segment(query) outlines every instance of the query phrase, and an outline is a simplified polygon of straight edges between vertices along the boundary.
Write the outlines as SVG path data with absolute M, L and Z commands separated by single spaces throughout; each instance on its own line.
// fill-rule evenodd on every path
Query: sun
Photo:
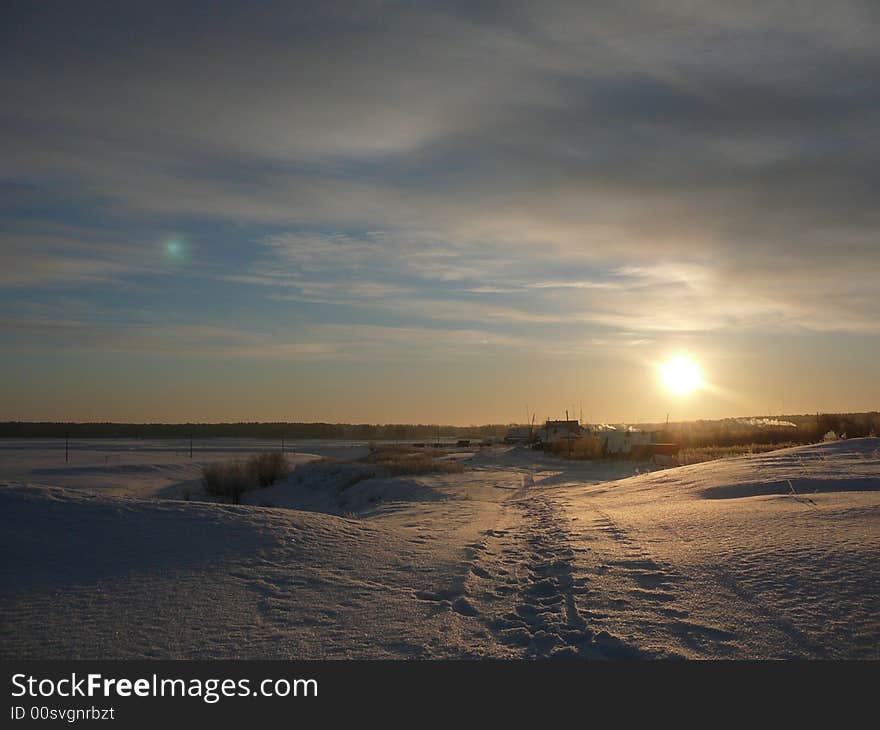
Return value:
M 703 386 L 702 374 L 699 366 L 693 359 L 683 356 L 677 356 L 660 366 L 661 376 L 664 384 L 668 390 L 677 395 L 687 395 Z

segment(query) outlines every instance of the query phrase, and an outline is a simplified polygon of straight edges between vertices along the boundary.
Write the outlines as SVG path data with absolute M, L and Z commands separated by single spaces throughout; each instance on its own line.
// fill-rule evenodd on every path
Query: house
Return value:
M 508 430 L 504 438 L 504 443 L 509 444 L 525 444 L 529 442 L 532 436 L 532 428 L 529 426 L 511 426 Z
M 584 435 L 584 430 L 577 420 L 548 420 L 542 428 L 538 430 L 537 434 L 538 440 L 545 444 L 551 444 L 566 441 L 574 441 Z
M 603 454 L 609 455 L 626 454 L 632 453 L 640 456 L 649 455 L 653 452 L 658 433 L 637 430 L 630 426 L 622 425 L 615 426 L 606 424 L 599 424 L 589 428 L 588 433 L 599 437 Z
M 548 420 L 535 434 L 536 440 L 544 447 L 560 444 L 568 443 L 573 450 L 577 448 L 576 441 L 587 438 L 597 440 L 603 456 L 624 456 L 639 460 L 652 458 L 655 454 L 672 455 L 678 453 L 678 446 L 674 444 L 658 443 L 659 431 L 644 431 L 622 424 L 618 425 L 600 424 L 583 425 L 577 420 Z

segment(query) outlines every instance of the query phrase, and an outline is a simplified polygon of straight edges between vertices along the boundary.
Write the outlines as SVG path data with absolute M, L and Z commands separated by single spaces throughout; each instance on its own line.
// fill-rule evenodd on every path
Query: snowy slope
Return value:
M 351 487 L 350 519 L 339 517 L 338 484 L 285 484 L 257 497 L 274 507 L 224 505 L 125 496 L 125 473 L 115 487 L 64 489 L 10 482 L 0 485 L 0 602 L 3 657 L 370 657 L 693 658 L 878 657 L 880 634 L 880 439 L 858 439 L 629 476 L 638 468 L 626 462 L 570 463 L 518 448 L 479 451 L 463 474 L 364 479 Z
M 1 642 L 3 657 L 114 658 L 238 658 L 401 657 L 459 654 L 459 646 L 448 647 L 450 615 L 416 596 L 459 581 L 460 565 L 412 532 L 319 514 L 251 507 L 106 497 L 59 489 L 2 485 L 0 489 L 0 548 L 4 556 L 0 572 L 0 611 L 4 617 Z
M 584 603 L 595 606 L 596 622 L 643 649 L 665 654 L 701 657 L 765 657 L 878 658 L 880 634 L 880 439 L 859 439 L 813 447 L 804 447 L 668 470 L 608 484 L 594 490 L 565 489 L 553 499 L 572 522 L 571 540 L 590 548 L 579 556 L 578 568 L 597 588 Z

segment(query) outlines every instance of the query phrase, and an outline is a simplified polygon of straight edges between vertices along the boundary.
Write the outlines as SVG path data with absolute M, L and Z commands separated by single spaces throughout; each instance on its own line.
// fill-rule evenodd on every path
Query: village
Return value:
M 588 424 L 579 419 L 570 419 L 567 411 L 564 419 L 547 419 L 542 426 L 536 427 L 533 416 L 529 425 L 512 424 L 502 439 L 488 438 L 461 438 L 445 439 L 439 436 L 432 442 L 416 442 L 411 445 L 417 448 L 446 448 L 454 446 L 459 448 L 488 447 L 501 443 L 546 452 L 566 458 L 581 459 L 623 458 L 636 461 L 651 461 L 659 465 L 671 465 L 679 451 L 679 444 L 661 441 L 662 430 L 645 430 L 626 424 Z
M 622 457 L 638 461 L 649 460 L 662 463 L 673 458 L 678 451 L 678 444 L 659 442 L 661 431 L 646 431 L 624 424 L 586 424 L 577 419 L 570 419 L 566 412 L 566 418 L 559 420 L 547 419 L 542 427 L 536 428 L 532 425 L 510 427 L 503 441 L 511 445 L 523 445 L 571 458 L 599 458 Z

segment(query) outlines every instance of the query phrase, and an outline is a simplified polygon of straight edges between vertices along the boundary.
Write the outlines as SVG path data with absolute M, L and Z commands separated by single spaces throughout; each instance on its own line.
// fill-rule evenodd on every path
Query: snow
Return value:
M 176 498 L 201 495 L 200 479 L 202 466 L 207 463 L 246 456 L 256 452 L 280 449 L 280 442 L 245 439 L 215 439 L 194 442 L 193 458 L 189 458 L 190 441 L 113 439 L 73 440 L 69 442 L 68 461 L 65 460 L 65 442 L 61 440 L 16 440 L 0 440 L 0 479 L 92 490 L 119 496 L 165 497 Z M 370 452 L 364 444 L 331 441 L 287 442 L 284 452 L 292 466 L 320 459 L 357 459 Z
M 390 478 L 385 470 L 372 464 L 325 461 L 316 461 L 298 467 L 288 478 L 274 485 L 244 493 L 241 501 L 247 504 L 313 511 L 341 515 L 366 512 L 382 502 L 413 502 L 442 500 L 447 498 L 446 494 L 415 478 Z
M 464 473 L 390 477 L 368 464 L 319 461 L 319 456 L 353 460 L 364 453 L 360 445 L 297 444 L 297 476 L 247 495 L 243 506 L 202 501 L 197 490 L 178 498 L 197 481 L 200 463 L 259 450 L 259 443 L 205 443 L 192 461 L 186 449 L 107 441 L 76 449 L 67 465 L 56 442 L 5 442 L 0 448 L 0 603 L 2 658 L 674 658 L 879 658 L 880 637 L 880 439 L 852 439 L 646 473 L 629 461 L 569 462 L 522 448 L 493 447 L 461 455 Z

